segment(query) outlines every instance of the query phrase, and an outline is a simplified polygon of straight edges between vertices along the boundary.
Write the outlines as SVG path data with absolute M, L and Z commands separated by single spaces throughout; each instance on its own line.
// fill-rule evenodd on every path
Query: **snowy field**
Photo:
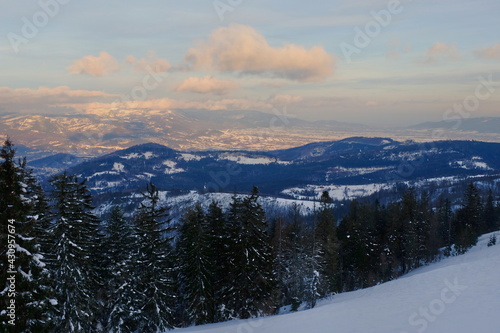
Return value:
M 199 332 L 210 333 L 321 333 L 329 332 L 346 333 L 500 333 L 500 244 L 487 248 L 489 234 L 480 238 L 478 245 L 465 255 L 448 258 L 438 263 L 417 269 L 411 273 L 396 280 L 367 289 L 336 295 L 333 299 L 320 301 L 317 307 L 311 310 L 250 320 L 244 320 L 173 330 L 177 333 Z

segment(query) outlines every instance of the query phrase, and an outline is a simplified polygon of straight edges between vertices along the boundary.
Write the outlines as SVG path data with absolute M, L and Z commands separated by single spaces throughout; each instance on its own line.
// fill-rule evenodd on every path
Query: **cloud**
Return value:
M 475 53 L 478 57 L 488 59 L 500 59 L 500 44 L 496 44 L 488 48 L 476 50 Z
M 116 97 L 119 95 L 110 94 L 99 91 L 75 90 L 65 86 L 61 86 L 54 88 L 41 87 L 37 89 L 14 89 L 7 87 L 0 87 L 0 109 L 5 112 L 22 113 L 33 113 L 70 111 L 73 109 L 67 105 L 83 105 L 98 100 Z
M 202 78 L 192 77 L 185 79 L 181 84 L 176 87 L 176 92 L 183 92 L 187 91 L 202 94 L 206 94 L 210 93 L 218 95 L 224 95 L 233 90 L 239 88 L 238 84 L 232 81 L 219 80 L 211 76 L 207 76 Z
M 448 44 L 440 42 L 435 42 L 428 50 L 426 56 L 425 63 L 434 63 L 440 60 L 456 60 L 460 58 L 460 54 L 455 44 Z
M 159 58 L 154 51 L 149 51 L 146 57 L 141 59 L 137 59 L 133 56 L 127 56 L 125 62 L 133 66 L 136 71 L 146 72 L 159 73 L 165 72 L 170 69 L 171 65 L 166 59 Z
M 306 82 L 321 81 L 333 75 L 334 58 L 325 51 L 323 47 L 315 46 L 308 50 L 301 46 L 291 44 L 287 44 L 281 47 L 271 47 L 264 37 L 251 27 L 233 24 L 228 27 L 223 27 L 214 31 L 208 41 L 199 43 L 197 47 L 189 49 L 184 58 L 192 69 L 205 69 L 223 72 L 233 72 L 245 74 L 265 75 L 297 81 Z
M 118 61 L 112 56 L 108 52 L 102 51 L 97 57 L 89 55 L 82 58 L 73 62 L 67 69 L 71 74 L 85 74 L 97 77 L 103 76 L 120 70 L 120 65 Z

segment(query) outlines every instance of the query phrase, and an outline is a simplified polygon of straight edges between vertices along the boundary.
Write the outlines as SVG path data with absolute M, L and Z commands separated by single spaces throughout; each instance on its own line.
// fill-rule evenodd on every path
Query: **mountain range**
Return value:
M 310 121 L 299 119 L 287 113 L 286 109 L 272 113 L 267 113 L 256 111 L 164 110 L 99 110 L 92 113 L 57 115 L 34 115 L 0 114 L 0 134 L 10 136 L 17 144 L 24 145 L 32 149 L 92 157 L 137 145 L 152 142 L 181 150 L 217 150 L 270 150 L 291 148 L 304 145 L 311 142 L 337 140 L 354 136 L 390 136 L 398 140 L 413 139 L 417 141 L 433 141 L 432 131 L 438 128 L 446 129 L 446 135 L 440 138 L 453 139 L 470 139 L 500 142 L 500 118 L 473 118 L 450 122 L 425 123 L 407 128 L 373 128 L 361 125 L 331 121 Z
M 228 150 L 195 151 L 191 150 L 177 150 L 155 143 L 142 144 L 91 159 L 81 159 L 71 155 L 59 154 L 32 161 L 28 164 L 43 178 L 64 170 L 86 180 L 96 199 L 96 206 L 108 205 L 112 202 L 134 206 L 141 197 L 137 196 L 150 181 L 170 196 L 211 193 L 244 193 L 257 185 L 264 196 L 294 200 L 316 201 L 323 190 L 328 190 L 336 201 L 377 194 L 384 191 L 397 193 L 398 186 L 425 186 L 436 195 L 443 193 L 454 193 L 453 184 L 468 182 L 472 179 L 479 180 L 488 186 L 500 186 L 500 143 L 490 143 L 471 141 L 443 141 L 420 143 L 409 141 L 402 142 L 387 138 L 350 137 L 342 140 L 312 143 L 294 148 L 270 151 Z M 192 195 L 185 198 L 192 200 Z

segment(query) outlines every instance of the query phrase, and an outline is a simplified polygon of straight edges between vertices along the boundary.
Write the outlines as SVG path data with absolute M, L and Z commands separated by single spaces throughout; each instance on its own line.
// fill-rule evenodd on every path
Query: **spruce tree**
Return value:
M 336 225 L 332 209 L 331 208 L 331 199 L 328 192 L 324 191 L 320 199 L 320 207 L 317 213 L 317 221 L 314 232 L 316 252 L 319 257 L 318 264 L 319 262 L 318 272 L 321 279 L 318 290 L 319 296 L 324 297 L 330 293 L 338 291 L 339 287 L 338 285 L 339 281 L 338 272 L 339 259 L 338 257 L 339 245 L 336 230 Z
M 134 323 L 134 329 L 143 332 L 162 332 L 174 327 L 173 311 L 175 302 L 174 267 L 175 260 L 170 242 L 172 238 L 171 233 L 173 229 L 170 225 L 169 211 L 171 207 L 161 206 L 160 202 L 159 191 L 155 185 L 150 183 L 143 194 L 145 200 L 141 204 L 135 219 L 134 232 L 136 239 L 136 249 L 133 260 L 134 264 L 132 284 L 132 288 L 135 297 L 130 310 Z
M 50 182 L 53 187 L 52 192 L 51 232 L 52 242 L 48 251 L 48 262 L 58 304 L 59 318 L 56 332 L 71 332 L 94 331 L 103 323 L 99 323 L 99 312 L 102 307 L 97 294 L 102 279 L 98 274 L 97 268 L 100 260 L 96 258 L 101 237 L 99 230 L 100 221 L 92 212 L 92 198 L 84 181 L 79 181 L 76 176 L 65 173 L 52 178 Z
M 497 230 L 497 222 L 498 218 L 496 213 L 494 204 L 493 191 L 489 189 L 487 198 L 484 206 L 483 217 L 485 230 L 482 232 L 491 232 Z
M 46 206 L 41 195 L 41 189 L 31 171 L 27 168 L 25 159 L 15 162 L 15 150 L 11 141 L 7 138 L 0 153 L 2 160 L 0 164 L 0 223 L 1 227 L 0 238 L 1 271 L 0 276 L 1 285 L 0 290 L 0 310 L 2 327 L 6 328 L 10 326 L 18 332 L 48 332 L 52 327 L 52 293 L 49 282 L 49 273 L 40 250 L 39 240 L 37 236 L 37 225 L 44 217 Z M 14 307 L 15 316 L 7 306 Z M 16 287 L 11 290 L 11 285 Z
M 229 245 L 232 241 L 229 237 L 228 228 L 224 213 L 218 202 L 212 201 L 205 216 L 208 229 L 208 234 L 210 250 L 208 253 L 211 257 L 210 262 L 212 266 L 212 280 L 214 303 L 214 321 L 223 321 L 228 319 L 224 301 L 224 295 L 226 290 L 228 290 L 232 282 L 228 278 L 228 270 L 230 266 L 230 260 Z
M 233 315 L 238 318 L 248 318 L 258 316 L 272 311 L 271 297 L 275 282 L 275 278 L 273 274 L 273 264 L 270 243 L 268 236 L 268 226 L 262 206 L 258 202 L 258 187 L 253 187 L 252 194 L 242 199 L 235 198 L 232 204 L 229 216 L 231 227 L 231 235 L 236 240 L 232 247 L 232 255 L 230 271 L 233 282 L 226 295 L 229 307 L 233 311 Z
M 187 315 L 189 322 L 198 325 L 214 322 L 215 317 L 214 280 L 214 265 L 212 261 L 212 251 L 206 216 L 199 202 L 194 208 L 188 210 L 182 218 L 179 232 L 178 251 L 180 275 L 180 283 L 182 287 L 182 293 L 186 306 Z
M 133 229 L 126 219 L 122 210 L 117 205 L 111 209 L 107 220 L 105 236 L 102 247 L 105 254 L 105 265 L 107 268 L 107 273 L 105 276 L 105 295 L 106 301 L 105 305 L 107 310 L 105 314 L 106 320 L 106 332 L 123 333 L 132 331 L 133 324 L 130 312 L 134 297 L 134 292 L 132 289 L 132 279 L 131 272 L 134 264 L 132 254 L 134 250 L 135 240 L 133 236 Z
M 482 217 L 482 205 L 478 189 L 472 183 L 468 185 L 463 201 L 463 206 L 457 212 L 455 220 L 456 240 L 455 244 L 457 252 L 460 254 L 467 252 L 472 246 L 476 245 L 479 236 L 484 227 Z

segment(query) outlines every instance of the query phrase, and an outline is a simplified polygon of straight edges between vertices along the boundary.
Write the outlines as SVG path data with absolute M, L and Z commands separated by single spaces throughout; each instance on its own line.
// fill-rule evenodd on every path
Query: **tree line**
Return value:
M 188 208 L 175 226 L 169 215 L 170 208 L 161 204 L 159 188 L 150 183 L 142 194 L 144 199 L 133 216 L 127 218 L 119 207 L 113 207 L 108 215 L 100 219 L 93 212 L 92 197 L 84 181 L 65 173 L 52 177 L 50 190 L 47 195 L 23 160 L 16 160 L 13 144 L 7 139 L 0 153 L 0 306 L 1 331 L 10 332 L 162 332 L 173 328 L 274 314 L 287 305 L 292 311 L 314 307 L 318 299 L 341 292 L 367 287 L 396 278 L 420 266 L 436 260 L 442 256 L 464 253 L 476 243 L 479 235 L 499 228 L 499 209 L 490 190 L 485 199 L 473 184 L 469 185 L 461 206 L 456 210 L 445 197 L 434 205 L 426 194 L 408 190 L 400 200 L 382 206 L 377 203 L 352 201 L 348 213 L 337 222 L 328 192 L 324 192 L 312 216 L 304 216 L 295 203 L 286 214 L 269 221 L 260 203 L 257 186 L 247 195 L 234 195 L 228 209 L 213 201 L 206 210 L 198 203 Z M 8 247 L 13 234 L 15 245 Z M 15 298 L 8 292 L 15 288 Z M 14 274 L 14 284 L 9 279 Z

